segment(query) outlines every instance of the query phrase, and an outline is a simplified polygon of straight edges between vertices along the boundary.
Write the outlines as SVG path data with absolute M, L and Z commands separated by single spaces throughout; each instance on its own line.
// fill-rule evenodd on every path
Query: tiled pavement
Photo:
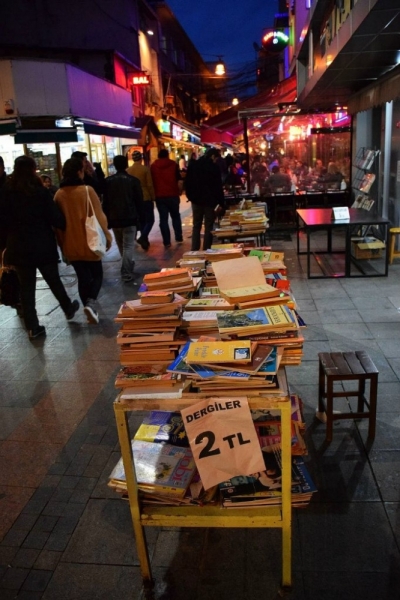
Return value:
M 1 305 L 0 311 L 0 600 L 51 600 L 144 599 L 128 505 L 106 486 L 107 478 L 119 455 L 112 403 L 115 396 L 113 382 L 118 366 L 115 314 L 122 300 L 135 297 L 137 286 L 120 284 L 118 251 L 114 247 L 104 261 L 104 284 L 99 300 L 101 320 L 99 327 L 87 325 L 81 309 L 74 321 L 68 324 L 50 292 L 38 280 L 38 309 L 48 337 L 30 343 L 15 311 Z M 272 241 L 273 249 L 284 250 L 294 293 L 302 316 L 308 324 L 303 365 L 287 369 L 291 387 L 304 401 L 308 428 L 309 468 L 320 491 L 307 509 L 293 511 L 293 589 L 285 597 L 298 600 L 379 600 L 400 598 L 400 411 L 400 262 L 390 267 L 389 278 L 307 281 L 293 241 Z M 153 600 L 240 600 L 280 598 L 281 544 L 279 530 L 148 529 L 147 536 L 156 583 Z M 366 443 L 367 422 L 336 421 L 332 445 L 325 446 L 323 425 L 314 420 L 317 389 L 317 354 L 321 351 L 367 350 L 379 369 L 377 436 L 373 444 Z M 184 249 L 190 249 L 190 208 L 183 202 L 184 245 L 164 250 L 156 223 L 149 252 L 137 248 L 137 275 L 173 265 Z M 69 293 L 77 298 L 75 277 L 70 267 L 60 266 Z

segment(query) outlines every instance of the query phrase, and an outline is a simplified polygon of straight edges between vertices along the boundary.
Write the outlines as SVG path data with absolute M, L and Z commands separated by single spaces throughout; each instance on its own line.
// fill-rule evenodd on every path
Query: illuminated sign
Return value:
M 174 124 L 172 126 L 172 137 L 178 141 L 182 140 L 182 129 L 178 126 Z
M 135 86 L 146 86 L 150 84 L 150 77 L 144 73 L 143 72 L 139 72 L 132 75 L 132 84 Z
M 171 123 L 168 121 L 161 119 L 157 121 L 157 126 L 159 130 L 161 133 L 165 133 L 169 135 L 171 135 Z
M 270 31 L 263 36 L 262 40 L 262 44 L 263 48 L 271 52 L 279 52 L 288 46 L 289 38 L 284 32 L 280 31 Z

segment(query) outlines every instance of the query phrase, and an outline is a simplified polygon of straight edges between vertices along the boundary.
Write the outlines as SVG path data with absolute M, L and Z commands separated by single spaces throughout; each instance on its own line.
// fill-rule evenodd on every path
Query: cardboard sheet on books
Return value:
M 203 400 L 181 411 L 190 446 L 205 490 L 233 476 L 243 474 L 248 475 L 265 469 L 263 458 L 246 397 L 216 397 Z
M 264 272 L 259 259 L 256 255 L 224 261 L 223 263 L 215 263 L 213 266 L 221 296 L 232 303 L 254 300 L 260 298 L 265 298 L 279 296 L 279 290 L 266 283 Z

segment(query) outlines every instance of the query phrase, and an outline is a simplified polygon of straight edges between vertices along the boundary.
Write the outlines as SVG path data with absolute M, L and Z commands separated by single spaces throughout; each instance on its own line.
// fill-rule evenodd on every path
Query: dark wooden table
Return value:
M 388 232 L 390 221 L 386 218 L 374 215 L 362 209 L 349 209 L 349 220 L 332 220 L 332 208 L 310 208 L 308 209 L 297 209 L 297 255 L 307 255 L 307 275 L 309 279 L 317 278 L 363 276 L 375 277 L 388 275 Z M 351 237 L 362 232 L 362 236 L 371 235 L 370 231 L 374 226 L 374 234 L 378 228 L 380 234 L 380 238 L 385 244 L 384 268 L 383 272 L 367 273 L 360 262 L 353 257 L 351 251 Z M 316 259 L 321 254 L 332 254 L 332 233 L 339 228 L 345 229 L 345 248 L 339 251 L 335 250 L 335 253 L 343 253 L 345 257 L 345 266 L 344 273 L 333 272 L 329 274 L 325 273 L 321 275 L 311 275 L 310 262 L 312 254 Z M 311 237 L 314 232 L 321 231 L 326 231 L 327 236 L 326 250 L 314 252 L 311 247 Z M 306 251 L 300 251 L 300 232 L 306 233 Z M 351 268 L 352 262 L 356 264 L 358 271 L 357 275 L 351 275 Z

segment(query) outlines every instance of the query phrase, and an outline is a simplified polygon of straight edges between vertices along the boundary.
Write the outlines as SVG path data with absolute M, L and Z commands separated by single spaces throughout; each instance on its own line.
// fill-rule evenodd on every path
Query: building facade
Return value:
M 167 61 L 171 42 L 166 43 L 167 38 L 161 25 L 156 4 L 142 0 L 117 0 L 111 4 L 105 0 L 89 0 L 84 3 L 53 4 L 50 8 L 37 0 L 22 0 L 14 5 L 8 4 L 3 8 L 0 30 L 0 154 L 4 159 L 7 173 L 11 171 L 15 157 L 23 153 L 30 154 L 36 159 L 41 173 L 50 175 L 56 185 L 59 181 L 62 163 L 76 150 L 86 151 L 92 161 L 100 164 L 106 175 L 113 173 L 113 156 L 122 153 L 129 155 L 135 149 L 141 149 L 149 160 L 156 156 L 159 148 L 166 144 L 164 133 L 158 129 L 157 123 L 175 118 L 179 121 L 167 136 L 168 143 L 176 136 L 181 145 L 169 146 L 172 155 L 183 150 L 183 140 L 187 149 L 200 148 L 199 121 L 204 110 L 205 97 L 193 99 L 193 107 L 174 102 L 171 110 L 166 98 L 165 81 L 171 80 L 179 65 Z M 174 26 L 169 35 L 177 34 L 176 48 L 186 48 L 182 55 L 191 57 L 190 67 L 193 73 L 202 73 L 207 67 L 174 16 Z M 186 64 L 179 71 L 185 74 Z M 191 85 L 190 79 L 183 96 Z M 168 80 L 168 68 L 172 74 Z

